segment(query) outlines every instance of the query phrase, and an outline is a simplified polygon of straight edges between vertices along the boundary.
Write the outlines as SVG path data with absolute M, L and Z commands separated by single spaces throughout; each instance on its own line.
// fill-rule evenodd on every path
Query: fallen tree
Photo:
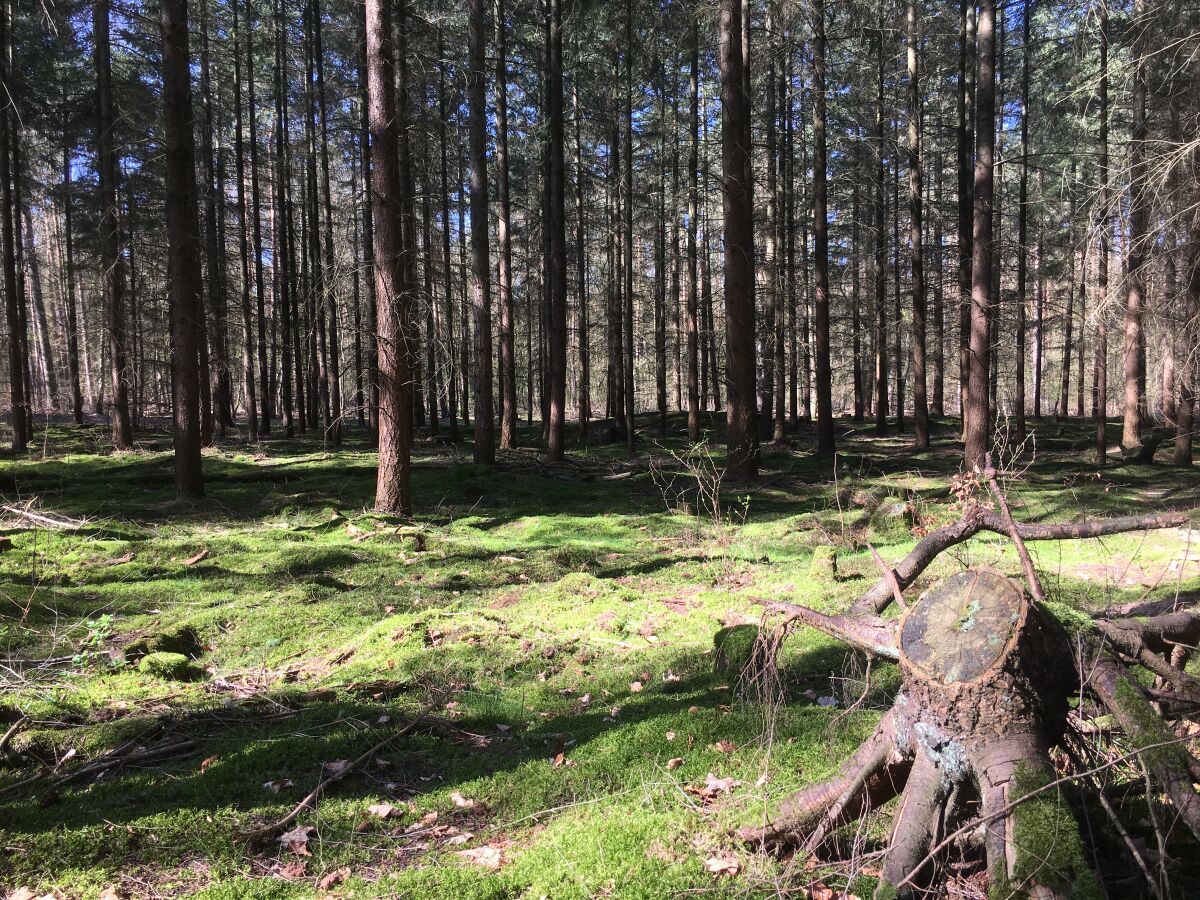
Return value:
M 899 796 L 876 898 L 921 896 L 944 869 L 937 864 L 949 847 L 981 836 L 992 896 L 1065 897 L 1090 893 L 1096 878 L 1084 860 L 1077 822 L 1057 796 L 1062 781 L 1077 779 L 1084 783 L 1116 758 L 1138 763 L 1172 808 L 1171 818 L 1200 839 L 1200 765 L 1172 726 L 1172 718 L 1200 711 L 1200 682 L 1184 669 L 1200 638 L 1200 617 L 1185 597 L 1122 609 L 1120 615 L 1089 616 L 1047 602 L 1024 542 L 1080 538 L 1187 525 L 1183 514 L 1148 515 L 1060 525 L 1016 524 L 989 464 L 964 495 L 964 514 L 958 522 L 930 533 L 896 565 L 841 616 L 785 603 L 768 604 L 792 622 L 816 628 L 873 657 L 897 660 L 902 674 L 901 690 L 871 735 L 830 780 L 808 786 L 784 801 L 766 825 L 740 832 L 752 844 L 817 852 L 842 825 Z M 943 551 L 985 530 L 1007 535 L 1015 543 L 1028 587 L 992 569 L 970 569 L 937 582 L 909 606 L 902 595 Z M 1085 762 L 1089 747 L 1077 733 L 1103 715 L 1106 733 L 1119 729 L 1126 753 L 1112 753 L 1098 768 Z M 1114 822 L 1142 870 L 1150 872 L 1127 832 Z M 898 619 L 881 615 L 895 602 L 902 608 Z M 1151 688 L 1136 674 L 1139 667 L 1154 675 Z M 1051 749 L 1059 748 L 1060 771 L 1052 764 Z M 995 500 L 981 503 L 984 485 Z

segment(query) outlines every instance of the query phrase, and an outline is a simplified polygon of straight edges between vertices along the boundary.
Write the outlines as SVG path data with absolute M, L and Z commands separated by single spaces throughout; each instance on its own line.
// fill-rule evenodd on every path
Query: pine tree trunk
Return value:
M 908 137 L 911 290 L 912 294 L 912 346 L 914 389 L 913 399 L 915 430 L 914 447 L 922 451 L 930 446 L 930 438 L 926 367 L 926 289 L 924 271 L 921 137 L 920 28 L 917 17 L 916 0 L 909 0 L 907 7 L 907 63 L 909 84 Z
M 68 374 L 71 385 L 71 404 L 73 420 L 76 425 L 84 424 L 84 401 L 81 383 L 81 372 L 79 342 L 79 325 L 77 311 L 77 292 L 74 253 L 72 202 L 71 153 L 64 131 L 63 164 L 63 227 L 65 284 L 64 297 L 66 312 L 66 331 Z
M 1102 312 L 1098 319 L 1095 353 L 1095 388 L 1093 401 L 1095 424 L 1095 446 L 1098 465 L 1104 465 L 1107 460 L 1107 379 L 1108 363 L 1107 320 L 1103 312 L 1107 304 L 1109 253 L 1109 173 L 1108 150 L 1109 117 L 1108 14 L 1107 4 L 1101 3 L 1099 9 L 1100 80 L 1099 89 L 1099 142 L 1097 166 L 1099 171 L 1100 183 L 1097 204 L 1099 211 L 1099 234 L 1097 260 L 1097 306 Z
M 98 0 L 93 6 L 93 27 L 97 81 L 97 145 L 98 193 L 100 204 L 101 260 L 104 282 L 104 306 L 112 396 L 111 419 L 113 444 L 118 451 L 132 447 L 126 348 L 127 335 L 124 308 L 124 266 L 120 251 L 120 225 L 117 195 L 117 160 L 114 146 L 109 24 L 110 0 Z M 10 283 L 8 269 L 11 264 L 12 242 L 11 227 L 5 218 L 4 256 L 6 293 L 10 296 L 10 336 L 16 315 L 15 272 Z M 24 409 L 20 387 L 24 384 L 23 373 L 17 374 L 20 357 L 13 357 L 11 382 L 15 409 Z M 8 160 L 8 136 L 0 136 L 4 148 L 0 153 L 0 166 Z M 8 192 L 8 173 L 0 169 L 0 180 Z M 8 210 L 12 208 L 7 196 L 3 203 Z M 8 116 L 0 116 L 1 124 Z
M 886 434 L 889 402 L 889 383 L 887 351 L 886 266 L 887 255 L 886 220 L 886 207 L 884 195 L 884 122 L 885 110 L 884 5 L 879 0 L 876 35 L 877 91 L 873 140 L 875 156 L 874 165 L 874 269 L 873 274 L 875 290 L 874 331 L 875 432 L 879 435 Z
M 246 195 L 245 153 L 242 120 L 242 68 L 240 47 L 239 0 L 232 0 L 234 57 L 235 148 L 241 277 L 241 308 L 243 332 L 243 383 L 249 441 L 258 441 L 258 413 L 254 366 L 254 335 L 250 293 L 251 281 L 249 218 Z
M 499 373 L 501 399 L 500 448 L 509 450 L 516 445 L 516 374 L 514 350 L 514 312 L 511 239 L 510 230 L 511 210 L 508 153 L 507 25 L 505 15 L 505 0 L 495 0 L 494 21 L 496 48 L 496 75 L 494 87 L 496 118 L 496 135 L 495 154 L 497 178 L 497 202 L 498 288 L 500 311 Z
M 546 225 L 550 230 L 550 255 L 548 319 L 548 407 L 549 411 L 547 457 L 552 460 L 562 459 L 565 448 L 566 387 L 567 373 L 567 265 L 565 196 L 566 192 L 562 44 L 562 0 L 549 0 L 550 47 L 547 93 L 549 126 L 549 198 L 550 216 Z
M 979 45 L 979 82 L 976 94 L 976 158 L 973 195 L 972 270 L 970 353 L 965 459 L 968 468 L 983 467 L 985 454 L 990 450 L 989 393 L 989 319 L 993 301 L 992 244 L 993 156 L 995 137 L 995 22 L 996 8 L 994 0 L 982 0 L 979 9 L 978 37 Z
M 325 335 L 327 363 L 325 377 L 327 385 L 329 408 L 326 442 L 335 448 L 342 443 L 342 409 L 339 311 L 336 291 L 332 282 L 335 267 L 333 225 L 329 163 L 329 134 L 327 102 L 324 81 L 324 48 L 320 0 L 313 0 L 313 52 L 316 78 L 315 91 L 320 119 L 319 138 L 320 142 L 321 188 L 322 211 L 324 218 L 324 270 L 323 295 L 319 300 L 323 305 L 323 317 L 326 322 Z M 402 165 L 406 146 L 403 134 L 401 140 Z M 401 23 L 404 16 L 403 2 L 400 8 Z M 412 282 L 410 265 L 410 277 L 406 280 L 411 289 Z
M 1146 142 L 1148 135 L 1146 119 L 1147 93 L 1147 54 L 1146 37 L 1149 25 L 1145 0 L 1134 0 L 1132 28 L 1134 32 L 1132 90 L 1132 123 L 1130 153 L 1129 233 L 1126 249 L 1126 294 L 1124 312 L 1123 355 L 1124 396 L 1121 447 L 1128 451 L 1140 447 L 1142 416 L 1144 401 L 1143 370 L 1144 337 L 1142 327 L 1145 288 L 1143 266 L 1151 239 L 1149 217 L 1149 186 L 1147 182 Z
M 175 455 L 175 491 L 178 499 L 196 499 L 204 496 L 201 455 L 198 337 L 202 323 L 202 283 L 196 187 L 187 2 L 183 0 L 162 0 L 162 92 L 164 123 L 165 203 L 168 250 L 168 284 L 172 349 L 173 440 Z
M 492 465 L 495 461 L 492 370 L 492 341 L 488 228 L 487 158 L 486 151 L 487 132 L 485 44 L 486 32 L 483 0 L 468 0 L 468 49 L 467 93 L 469 117 L 471 255 L 471 282 L 476 370 L 474 387 L 475 431 L 474 459 L 477 464 Z
M 755 312 L 753 303 L 754 245 L 752 214 L 752 172 L 750 152 L 750 101 L 745 85 L 747 66 L 743 56 L 742 12 L 740 0 L 721 0 L 719 53 L 722 99 L 722 190 L 724 210 L 725 246 L 724 285 L 726 322 L 727 452 L 726 472 L 736 480 L 748 480 L 757 476 L 759 448 L 755 402 Z
M 377 511 L 408 516 L 412 513 L 411 474 L 412 410 L 405 328 L 410 318 L 406 305 L 408 297 L 403 280 L 400 226 L 401 202 L 397 156 L 398 124 L 396 117 L 395 68 L 389 0 L 366 0 L 368 111 L 370 129 L 375 276 L 379 318 L 378 344 L 380 405 L 379 414 L 379 462 L 375 502 Z
M 263 263 L 261 196 L 259 174 L 259 157 L 256 90 L 256 78 L 254 70 L 255 44 L 254 40 L 255 26 L 252 3 L 246 2 L 246 82 L 247 88 L 251 206 L 255 301 L 257 320 L 257 351 L 260 425 L 259 434 L 269 434 L 271 429 L 272 407 L 266 334 L 267 324 Z
M 830 315 L 828 253 L 826 102 L 826 71 L 825 0 L 813 0 L 813 41 L 812 60 L 814 105 L 813 110 L 813 200 L 814 242 L 815 381 L 817 428 L 817 453 L 831 455 L 835 452 L 832 404 L 832 372 L 830 354 Z
M 970 106 L 974 88 L 975 47 L 975 4 L 960 0 L 960 40 L 957 103 L 957 170 L 958 174 L 957 197 L 958 226 L 957 233 L 958 255 L 959 365 L 959 409 L 964 440 L 967 428 L 970 351 L 970 318 L 972 277 L 971 273 L 973 250 L 972 242 L 973 204 L 972 165 L 974 153 Z

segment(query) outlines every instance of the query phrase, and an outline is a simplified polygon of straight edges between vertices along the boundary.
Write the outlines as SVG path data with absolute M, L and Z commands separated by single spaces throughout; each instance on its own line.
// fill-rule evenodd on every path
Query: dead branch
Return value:
M 936 530 L 922 538 L 909 554 L 892 568 L 893 573 L 902 590 L 910 586 L 944 550 L 968 540 L 984 530 L 1011 537 L 1010 530 L 1000 514 L 977 506 L 969 509 L 959 521 Z M 1023 541 L 1037 541 L 1085 539 L 1133 531 L 1150 530 L 1184 526 L 1189 519 L 1182 513 L 1141 515 L 1091 521 L 1045 525 L 1016 524 L 1016 532 Z M 883 612 L 894 599 L 890 579 L 883 578 L 855 601 L 850 610 L 851 615 Z
M 277 834 L 293 822 L 310 805 L 314 806 L 329 787 L 341 780 L 371 758 L 389 743 L 398 739 L 409 732 L 425 719 L 428 714 L 428 709 L 408 722 L 404 727 L 380 740 L 353 760 L 324 779 L 311 791 L 283 818 L 258 828 L 240 832 L 235 835 L 235 840 L 247 843 L 253 843 L 267 839 Z
M 799 621 L 841 640 L 850 646 L 868 654 L 893 660 L 899 660 L 899 651 L 896 634 L 897 621 L 866 615 L 829 615 L 803 606 L 776 601 L 763 601 L 768 608 L 786 614 L 789 621 Z

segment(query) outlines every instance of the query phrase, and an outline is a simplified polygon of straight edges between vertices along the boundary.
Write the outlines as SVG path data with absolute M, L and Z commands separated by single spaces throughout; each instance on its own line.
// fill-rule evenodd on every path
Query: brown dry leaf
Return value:
M 103 889 L 98 896 L 98 900 L 124 900 L 124 896 L 120 889 L 114 885 L 110 885 Z
M 631 693 L 640 693 L 643 689 L 643 685 L 641 681 L 635 681 L 630 684 L 629 689 Z
M 670 771 L 683 766 L 685 761 L 682 757 L 676 757 L 668 760 L 666 768 Z
M 267 790 L 277 794 L 284 789 L 291 788 L 294 784 L 292 780 L 287 778 L 270 780 L 263 783 L 262 787 Z
M 183 562 L 183 565 L 188 566 L 193 566 L 206 559 L 209 557 L 210 553 L 209 549 L 203 549 Z
M 335 886 L 350 877 L 352 871 L 347 867 L 342 867 L 328 873 L 319 880 L 317 886 L 319 890 L 327 890 Z
M 564 766 L 567 761 L 564 753 L 560 752 L 552 759 L 552 767 L 557 768 Z
M 711 856 L 705 862 L 705 870 L 717 876 L 726 875 L 736 875 L 740 869 L 740 863 L 736 858 L 725 856 Z
M 329 776 L 336 776 L 342 774 L 350 765 L 350 761 L 345 759 L 341 759 L 330 762 L 324 763 L 323 768 Z
M 105 561 L 104 565 L 112 566 L 131 562 L 135 558 L 133 553 L 129 552 L 120 557 L 110 559 Z
M 723 753 L 732 753 L 737 749 L 735 743 L 729 740 L 721 740 L 712 745 L 713 749 Z
M 452 801 L 456 807 L 470 811 L 474 811 L 480 809 L 482 804 L 475 800 L 464 796 L 459 792 L 453 792 L 451 796 Z
M 283 878 L 289 880 L 303 878 L 306 874 L 307 863 L 303 860 L 298 860 L 284 864 L 280 864 L 276 870 L 276 873 Z
M 447 842 L 449 846 L 459 846 L 471 840 L 474 836 L 471 832 L 463 832 L 449 838 Z
M 214 755 L 206 758 L 201 761 L 199 768 L 201 772 L 206 771 L 208 767 L 217 761 L 218 757 Z
M 385 803 L 373 804 L 368 806 L 368 811 L 370 815 L 383 819 L 391 817 L 398 817 L 403 814 L 403 810 L 391 804 Z
M 314 826 L 301 825 L 281 835 L 279 841 L 282 846 L 299 856 L 311 856 L 307 844 L 310 835 L 316 830 Z
M 730 793 L 736 787 L 740 786 L 741 782 L 731 777 L 723 778 L 718 778 L 711 773 L 707 773 L 704 791 L 709 792 L 709 796 L 714 796 L 719 793 Z
M 458 856 L 476 865 L 493 870 L 498 870 L 507 862 L 504 858 L 502 848 L 491 845 L 456 851 Z
M 6 900 L 35 900 L 36 895 L 32 890 L 26 887 L 20 887 L 10 892 L 6 896 Z

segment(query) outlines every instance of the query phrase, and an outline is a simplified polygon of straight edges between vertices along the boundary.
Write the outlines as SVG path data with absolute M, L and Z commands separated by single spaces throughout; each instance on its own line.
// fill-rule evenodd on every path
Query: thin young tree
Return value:
M 474 459 L 477 464 L 490 465 L 495 462 L 492 368 L 492 337 L 488 227 L 486 73 L 486 24 L 483 0 L 468 0 L 468 52 L 467 85 L 470 169 L 471 277 L 471 290 L 476 371 L 474 385 L 475 429 Z
M 687 416 L 688 438 L 693 444 L 700 439 L 699 351 L 697 276 L 697 240 L 699 141 L 699 56 L 698 11 L 694 8 L 689 11 L 690 95 L 690 110 L 688 176 L 687 251 L 687 275 L 685 291 L 685 316 L 687 387 Z
M 562 0 L 549 0 L 549 65 L 547 90 L 549 129 L 549 220 L 545 225 L 550 231 L 550 257 L 548 319 L 547 323 L 549 412 L 547 453 L 548 459 L 557 460 L 563 457 L 565 445 L 567 351 L 567 280 L 565 222 L 565 157 L 562 42 Z
M 400 222 L 401 202 L 398 167 L 394 50 L 389 0 L 365 0 L 365 15 L 372 188 L 373 256 L 378 313 L 379 461 L 375 500 L 375 510 L 407 516 L 412 514 L 411 469 L 412 418 L 409 359 L 406 328 L 410 318 L 402 271 Z
M 162 55 L 162 96 L 164 127 L 165 198 L 171 343 L 175 492 L 178 499 L 195 499 L 204 497 L 201 450 L 198 338 L 202 327 L 202 287 L 191 82 L 187 0 L 161 0 Z
M 828 256 L 827 165 L 826 110 L 826 44 L 824 0 L 813 0 L 813 45 L 812 49 L 813 99 L 813 196 L 815 363 L 815 385 L 817 416 L 817 453 L 834 454 L 835 448 L 832 407 L 832 372 L 830 352 L 830 314 Z
M 1148 181 L 1146 142 L 1148 137 L 1147 118 L 1148 17 L 1146 0 L 1133 0 L 1133 27 L 1132 123 L 1129 164 L 1130 168 L 1129 231 L 1126 247 L 1126 293 L 1124 313 L 1123 352 L 1123 373 L 1124 377 L 1122 447 L 1128 450 L 1139 447 L 1144 402 L 1142 356 L 1144 350 L 1143 319 L 1145 276 L 1143 269 L 1150 237 L 1150 188 Z
M 726 324 L 727 447 L 726 473 L 738 480 L 748 480 L 757 476 L 759 449 L 755 387 L 755 312 L 753 303 L 754 245 L 752 214 L 750 101 L 745 84 L 747 63 L 743 56 L 742 12 L 740 0 L 720 0 L 719 53 L 722 105 L 722 189 L 725 237 L 724 285 Z
M 512 253 L 510 227 L 511 211 L 508 151 L 508 113 L 507 30 L 504 0 L 494 0 L 494 26 L 496 46 L 496 73 L 494 87 L 496 118 L 495 158 L 497 178 L 497 205 L 498 295 L 500 310 L 499 373 L 501 396 L 500 448 L 509 449 L 515 446 L 517 417 L 516 398 L 516 375 L 514 350 L 515 328 L 512 269 Z
M 980 0 L 978 23 L 978 80 L 975 105 L 976 127 L 976 156 L 973 191 L 972 270 L 968 384 L 965 437 L 965 461 L 969 468 L 983 468 L 990 447 L 989 394 L 989 322 L 992 300 L 993 159 L 995 139 L 995 36 L 996 0 Z
M 110 0 L 98 0 L 93 6 L 94 57 L 97 80 L 97 168 L 100 209 L 100 252 L 104 289 L 104 314 L 112 395 L 111 408 L 112 441 L 116 449 L 123 450 L 132 447 L 132 426 L 130 417 L 127 363 L 127 337 L 124 304 L 125 271 L 120 248 L 121 231 L 117 181 L 118 173 L 115 147 L 110 44 Z M 10 239 L 6 238 L 4 251 L 7 286 Z M 15 400 L 21 379 L 15 373 L 11 380 Z M 0 160 L 6 160 L 8 143 L 6 139 Z M 0 173 L 6 191 L 9 179 Z M 15 293 L 15 276 L 12 290 L 10 296 Z
M 915 431 L 914 447 L 922 451 L 930 446 L 930 437 L 926 369 L 926 323 L 927 307 L 924 268 L 921 133 L 921 110 L 920 29 L 916 0 L 908 0 L 906 13 L 907 43 L 906 54 L 909 97 L 907 132 L 910 238 L 909 242 L 912 306 L 912 348 L 914 389 L 913 394 Z
M 1034 9 L 1033 0 L 1026 0 L 1022 13 L 1022 38 L 1020 165 L 1020 173 L 1018 207 L 1018 254 L 1015 345 L 1015 387 L 1013 401 L 1015 425 L 1014 439 L 1019 443 L 1024 440 L 1026 432 L 1025 407 L 1025 357 L 1028 254 L 1029 162 L 1030 156 L 1029 105 L 1031 40 L 1031 21 Z

